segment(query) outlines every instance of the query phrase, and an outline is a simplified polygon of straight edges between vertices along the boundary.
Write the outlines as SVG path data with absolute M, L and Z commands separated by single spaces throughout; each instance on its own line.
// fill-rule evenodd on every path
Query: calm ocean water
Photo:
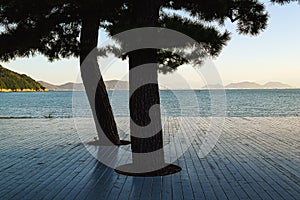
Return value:
M 227 103 L 226 116 L 247 117 L 296 116 L 300 116 L 300 89 L 288 89 L 284 90 L 226 90 L 226 97 Z M 49 114 L 55 118 L 66 118 L 73 117 L 72 101 L 73 97 L 84 97 L 85 92 L 57 91 L 42 93 L 0 93 L 0 118 L 17 118 L 21 117 L 30 118 L 43 118 Z M 166 116 L 212 116 L 211 108 L 212 108 L 209 91 L 203 90 L 195 91 L 160 91 L 161 100 L 162 114 Z M 115 116 L 128 116 L 128 91 L 109 91 L 109 94 Z M 75 109 L 83 111 L 88 109 L 87 104 L 82 103 L 75 101 Z M 76 117 L 84 117 L 88 116 L 87 112 L 77 112 Z

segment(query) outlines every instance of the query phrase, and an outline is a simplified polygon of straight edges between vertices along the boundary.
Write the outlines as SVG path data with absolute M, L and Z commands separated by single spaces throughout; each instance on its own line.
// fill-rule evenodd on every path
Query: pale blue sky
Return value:
M 293 3 L 282 6 L 266 3 L 270 15 L 269 26 L 264 32 L 257 36 L 252 36 L 238 35 L 235 31 L 235 25 L 227 22 L 225 28 L 232 32 L 232 38 L 219 56 L 214 61 L 225 84 L 232 82 L 248 81 L 252 81 L 260 83 L 264 83 L 270 81 L 277 81 L 289 84 L 295 87 L 300 87 L 300 28 L 299 24 L 300 16 L 300 7 L 297 3 Z M 27 74 L 37 80 L 43 80 L 50 83 L 59 84 L 76 81 L 78 75 L 79 61 L 75 58 L 58 61 L 51 63 L 43 56 L 36 56 L 32 58 L 22 59 L 17 59 L 8 63 L 0 63 L 4 66 L 14 71 Z M 114 62 L 114 68 L 104 75 L 105 80 L 114 79 L 121 79 L 123 75 L 127 72 L 126 62 L 118 62 Z M 185 71 L 184 73 L 194 87 L 201 87 L 204 83 L 191 72 Z M 183 73 L 184 68 L 178 70 Z M 172 78 L 170 77 L 165 77 L 166 80 Z M 172 81 L 176 84 L 176 80 L 173 79 Z M 104 39 L 103 35 L 99 39 Z

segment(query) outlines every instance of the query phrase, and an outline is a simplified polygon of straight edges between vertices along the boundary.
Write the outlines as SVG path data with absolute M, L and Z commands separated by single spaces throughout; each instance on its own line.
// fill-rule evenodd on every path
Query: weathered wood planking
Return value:
M 210 118 L 193 117 L 185 118 L 164 118 L 164 142 L 169 145 L 165 146 L 166 161 L 174 160 L 175 156 L 182 155 L 173 163 L 182 167 L 182 172 L 173 175 L 162 177 L 129 177 L 117 174 L 114 170 L 97 161 L 86 149 L 79 139 L 72 119 L 4 119 L 0 120 L 1 129 L 0 134 L 0 199 L 141 199 L 296 199 L 300 199 L 300 117 L 236 118 L 232 117 L 226 118 L 223 128 L 223 132 L 213 150 L 204 158 L 199 157 L 197 153 L 201 150 L 200 147 L 210 122 Z M 121 137 L 129 140 L 128 118 L 117 118 L 118 124 L 122 130 Z M 115 162 L 119 165 L 130 161 L 130 154 L 124 154 Z M 99 152 L 110 154 L 119 152 Z M 121 148 L 130 150 L 130 146 Z

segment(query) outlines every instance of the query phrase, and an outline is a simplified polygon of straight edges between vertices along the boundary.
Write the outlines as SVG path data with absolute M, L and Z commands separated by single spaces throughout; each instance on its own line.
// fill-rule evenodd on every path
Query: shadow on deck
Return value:
M 198 158 L 199 141 L 194 140 L 182 156 L 173 163 L 183 168 L 181 172 L 176 174 L 162 177 L 131 177 L 118 174 L 111 168 L 107 167 L 96 160 L 79 141 L 72 119 L 54 119 L 0 120 L 1 130 L 0 135 L 1 139 L 0 144 L 0 199 L 137 199 L 300 199 L 300 118 L 227 118 L 223 129 L 224 131 L 214 149 L 205 158 Z M 180 133 L 185 126 L 185 133 L 193 132 L 200 135 L 205 133 L 205 127 L 201 124 L 207 124 L 207 118 L 170 118 L 165 128 L 166 142 L 169 136 L 176 131 L 171 128 L 176 126 Z M 169 151 L 180 152 L 182 145 L 177 144 Z M 119 118 L 118 123 L 125 125 L 121 122 L 125 119 Z M 125 162 L 131 158 L 124 158 Z

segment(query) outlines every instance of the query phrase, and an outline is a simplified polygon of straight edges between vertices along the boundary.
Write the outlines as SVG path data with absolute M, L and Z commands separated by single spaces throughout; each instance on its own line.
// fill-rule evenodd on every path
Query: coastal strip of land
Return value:
M 131 177 L 118 174 L 112 169 L 102 164 L 89 153 L 79 138 L 73 119 L 1 119 L 0 146 L 0 189 L 1 199 L 126 199 L 281 199 L 300 199 L 300 117 L 227 117 L 223 127 L 223 132 L 212 151 L 204 158 L 199 157 L 201 143 L 208 133 L 210 118 L 192 117 L 170 117 L 164 119 L 164 136 L 166 152 L 184 153 L 173 163 L 183 168 L 181 172 L 173 175 L 161 177 Z M 122 139 L 129 139 L 128 118 L 117 118 Z M 87 119 L 76 119 L 75 121 L 88 124 Z M 179 138 L 178 142 L 170 144 L 171 138 Z M 130 162 L 130 158 L 119 156 L 125 162 Z M 87 147 L 97 152 L 96 146 Z M 119 147 L 129 151 L 130 146 Z M 180 137 L 180 134 L 184 134 L 189 137 Z M 185 151 L 184 144 L 189 144 Z M 166 153 L 166 160 L 170 159 Z M 184 142 L 185 138 L 190 138 Z
M 48 92 L 49 90 L 47 88 L 38 90 L 32 89 L 1 89 L 0 87 L 0 92 Z

